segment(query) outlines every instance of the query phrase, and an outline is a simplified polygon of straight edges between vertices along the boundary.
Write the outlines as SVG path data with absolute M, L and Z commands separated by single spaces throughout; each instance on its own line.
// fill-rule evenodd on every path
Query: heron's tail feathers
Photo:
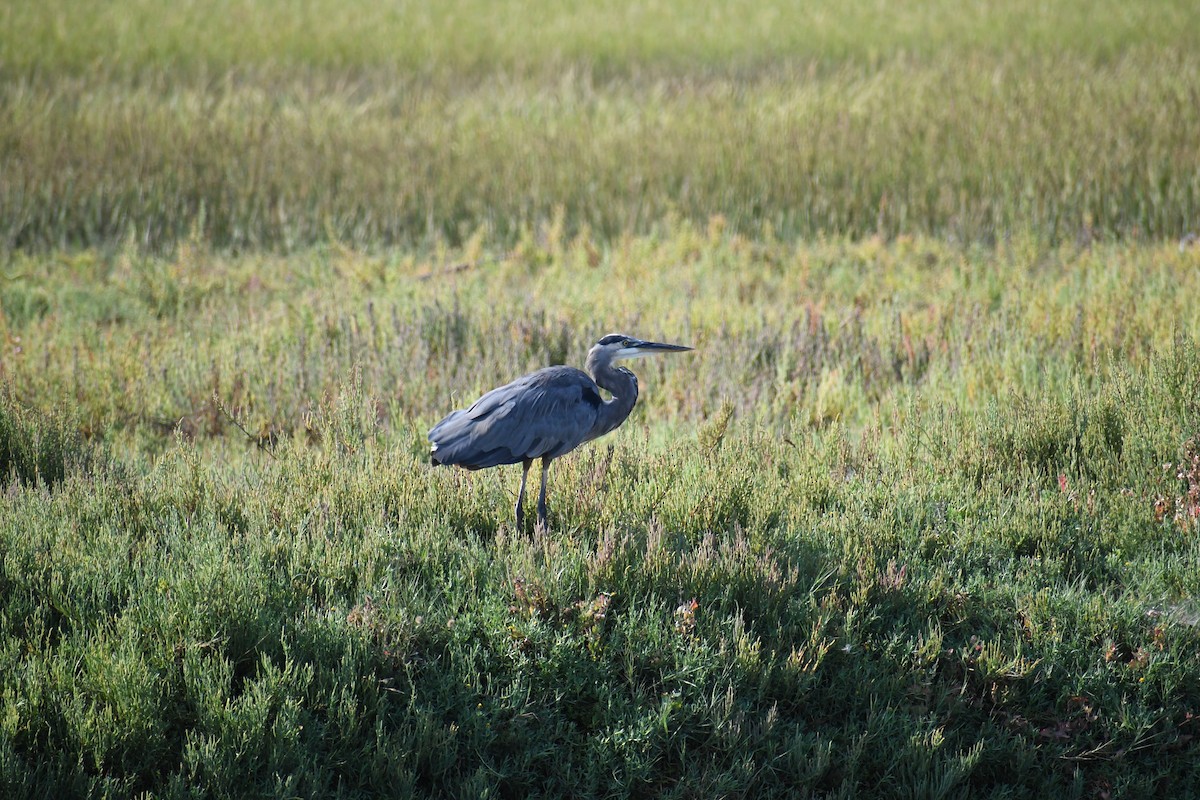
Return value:
M 523 457 L 514 453 L 510 446 L 493 444 L 480 437 L 480 425 L 464 411 L 456 411 L 445 418 L 429 432 L 428 437 L 432 444 L 430 455 L 431 465 L 455 465 L 474 470 L 522 461 Z

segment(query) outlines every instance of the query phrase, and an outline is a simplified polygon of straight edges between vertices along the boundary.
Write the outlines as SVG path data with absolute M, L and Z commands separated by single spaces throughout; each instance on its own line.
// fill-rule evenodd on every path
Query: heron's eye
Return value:
M 629 339 L 624 339 L 622 342 L 622 346 L 625 347 L 631 347 L 633 346 L 633 342 Z

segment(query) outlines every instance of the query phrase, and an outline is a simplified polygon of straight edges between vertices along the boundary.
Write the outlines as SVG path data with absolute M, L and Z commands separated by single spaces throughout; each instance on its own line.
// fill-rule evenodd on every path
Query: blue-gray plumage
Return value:
M 452 412 L 429 431 L 432 464 L 456 465 L 472 470 L 519 462 L 524 466 L 515 511 L 517 527 L 523 527 L 523 506 L 528 472 L 533 460 L 542 459 L 542 474 L 538 505 L 538 525 L 547 526 L 546 483 L 550 461 L 586 442 L 612 431 L 630 415 L 639 394 L 636 376 L 625 367 L 613 367 L 613 361 L 664 352 L 687 351 L 690 347 L 639 340 L 622 334 L 608 334 L 589 350 L 586 365 L 591 375 L 569 366 L 546 367 L 488 392 L 467 409 Z M 610 392 L 612 399 L 604 400 L 599 390 Z

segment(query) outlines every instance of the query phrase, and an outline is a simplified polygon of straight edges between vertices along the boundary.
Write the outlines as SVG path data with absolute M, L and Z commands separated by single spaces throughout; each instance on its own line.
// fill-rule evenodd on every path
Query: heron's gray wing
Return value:
M 472 470 L 547 456 L 551 458 L 564 454 L 586 440 L 596 421 L 603 402 L 592 379 L 577 369 L 566 367 L 551 367 L 536 372 L 487 393 L 467 410 L 454 412 L 437 424 L 428 434 L 433 444 L 432 461 L 437 464 L 457 464 Z

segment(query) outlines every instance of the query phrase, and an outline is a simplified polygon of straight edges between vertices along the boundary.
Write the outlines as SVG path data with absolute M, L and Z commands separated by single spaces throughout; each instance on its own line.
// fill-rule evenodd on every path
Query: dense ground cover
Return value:
M 455 796 L 1168 797 L 1200 793 L 1200 357 L 1200 249 L 1180 236 L 1198 228 L 1197 19 L 1188 3 L 808 4 L 585 4 L 162 3 L 83 4 L 56 1 L 0 5 L 0 796 Z M 696 353 L 637 362 L 643 398 L 623 429 L 554 464 L 549 534 L 511 529 L 516 469 L 470 474 L 427 466 L 427 428 L 489 387 L 547 363 L 581 363 L 588 344 L 610 330 L 695 345 Z
M 442 258 L 374 257 L 341 250 L 231 258 L 192 247 L 170 261 L 131 253 L 16 257 L 4 300 L 3 504 L 3 722 L 0 770 L 10 793 L 68 790 L 101 794 L 356 794 L 387 786 L 434 792 L 723 795 L 801 788 L 815 795 L 884 794 L 1176 792 L 1195 785 L 1194 717 L 1200 710 L 1196 435 L 1200 427 L 1196 251 L 1167 246 L 965 249 L 923 240 L 787 244 L 732 237 L 719 225 L 611 246 L 545 234 L 507 254 L 445 252 Z M 498 381 L 547 362 L 579 360 L 598 319 L 697 345 L 697 354 L 642 364 L 643 403 L 620 432 L 556 464 L 552 477 L 552 534 L 529 537 L 510 530 L 513 471 L 466 474 L 427 467 L 423 431 L 445 411 Z

